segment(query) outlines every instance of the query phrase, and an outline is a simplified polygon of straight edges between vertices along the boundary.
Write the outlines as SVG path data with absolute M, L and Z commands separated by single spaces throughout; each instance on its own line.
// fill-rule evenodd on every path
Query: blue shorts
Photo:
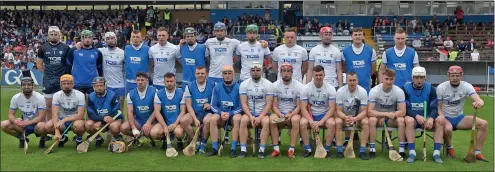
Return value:
M 34 133 L 36 136 L 37 137 L 41 136 L 35 133 L 35 128 L 37 124 L 33 124 L 33 125 L 26 126 L 24 129 L 25 131 L 25 135 L 27 136 Z
M 165 88 L 165 86 L 158 85 L 154 85 L 152 86 L 158 90 L 166 89 Z
M 74 90 L 75 89 L 83 93 L 84 94 L 89 94 L 94 91 L 92 86 L 74 86 Z
M 109 87 L 108 89 L 114 92 L 115 92 L 116 95 L 121 97 L 125 96 L 125 88 L 113 88 Z
M 313 119 L 313 121 L 319 121 L 323 119 L 325 115 L 326 114 L 322 114 L 318 115 L 312 115 Z
M 210 80 L 216 83 L 217 84 L 222 84 L 223 82 L 223 78 L 208 77 L 208 80 Z
M 69 121 L 64 123 L 64 127 L 62 131 L 62 132 L 66 129 L 71 125 L 72 121 Z M 68 130 L 68 131 L 72 130 L 72 128 L 71 126 Z M 59 117 L 59 120 L 62 120 L 64 118 Z
M 456 117 L 451 117 L 445 116 L 446 119 L 450 122 L 452 126 L 454 131 L 457 130 L 456 127 L 462 120 L 465 117 L 464 114 L 462 114 Z
M 135 83 L 127 82 L 126 80 L 125 89 L 125 94 L 129 93 L 131 90 L 137 87 L 137 84 Z

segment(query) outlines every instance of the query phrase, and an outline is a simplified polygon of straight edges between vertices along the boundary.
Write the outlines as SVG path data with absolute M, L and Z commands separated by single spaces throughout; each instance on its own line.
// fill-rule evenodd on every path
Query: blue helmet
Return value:
M 223 23 L 221 22 L 219 22 L 214 25 L 214 30 L 226 30 L 226 25 Z

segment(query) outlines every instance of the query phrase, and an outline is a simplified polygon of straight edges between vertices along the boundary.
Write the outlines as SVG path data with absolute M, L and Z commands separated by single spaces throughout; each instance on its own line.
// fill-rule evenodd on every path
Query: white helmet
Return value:
M 422 76 L 426 77 L 426 71 L 424 67 L 418 66 L 416 68 L 415 66 L 412 70 L 412 77 L 417 76 Z

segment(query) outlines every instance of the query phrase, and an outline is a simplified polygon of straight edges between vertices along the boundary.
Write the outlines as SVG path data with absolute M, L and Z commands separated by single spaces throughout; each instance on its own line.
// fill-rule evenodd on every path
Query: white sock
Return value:
M 264 152 L 265 151 L 265 147 L 262 147 L 260 146 L 259 152 Z
M 274 146 L 274 150 L 281 152 L 280 151 L 278 144 L 277 146 Z
M 241 146 L 241 152 L 247 152 L 247 150 L 245 149 L 248 149 L 244 146 Z
M 440 155 L 440 151 L 438 150 L 434 150 L 433 155 L 433 156 L 438 155 Z
M 481 154 L 481 150 L 475 150 L 475 155 Z
M 399 152 L 404 152 L 406 150 L 402 147 L 399 147 Z
M 370 152 L 376 152 L 376 149 L 374 148 L 370 148 Z
M 289 151 L 293 150 L 294 151 L 296 149 L 292 147 L 291 148 L 290 146 Z
M 416 154 L 415 150 L 409 150 L 409 154 L 411 154 L 416 155 Z

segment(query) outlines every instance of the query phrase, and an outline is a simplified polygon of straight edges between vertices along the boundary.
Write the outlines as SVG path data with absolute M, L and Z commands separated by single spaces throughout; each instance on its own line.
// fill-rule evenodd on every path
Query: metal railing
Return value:
M 414 34 L 416 33 L 421 34 L 424 32 L 425 28 L 419 23 L 418 22 L 417 27 L 407 26 L 374 26 L 373 28 L 374 34 L 394 34 L 397 28 L 401 28 L 405 30 L 407 34 Z

